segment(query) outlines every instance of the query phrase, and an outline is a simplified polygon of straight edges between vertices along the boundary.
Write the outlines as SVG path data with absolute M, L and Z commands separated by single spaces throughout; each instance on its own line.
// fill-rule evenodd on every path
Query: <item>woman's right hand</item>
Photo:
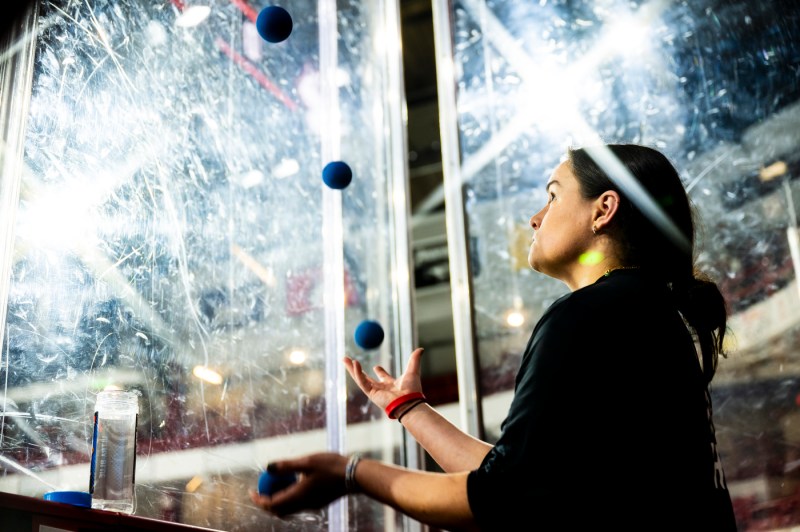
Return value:
M 394 400 L 401 396 L 411 393 L 422 391 L 420 372 L 420 362 L 423 351 L 421 347 L 412 352 L 405 372 L 397 378 L 392 377 L 382 366 L 375 366 L 374 370 L 377 380 L 367 375 L 359 362 L 348 357 L 344 357 L 344 363 L 348 372 L 360 388 L 374 404 L 383 410 Z

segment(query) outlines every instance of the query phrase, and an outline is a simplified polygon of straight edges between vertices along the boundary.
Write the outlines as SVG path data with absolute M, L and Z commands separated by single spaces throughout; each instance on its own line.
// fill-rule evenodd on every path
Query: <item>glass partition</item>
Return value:
M 360 497 L 282 522 L 253 507 L 248 496 L 267 462 L 318 450 L 359 451 L 396 463 L 404 461 L 402 433 L 346 381 L 340 358 L 346 353 L 371 365 L 395 366 L 394 354 L 410 351 L 412 331 L 409 299 L 403 108 L 396 1 L 304 0 L 285 3 L 294 23 L 290 38 L 275 44 L 260 38 L 255 22 L 266 2 L 246 0 L 170 1 L 39 1 L 35 5 L 26 33 L 7 45 L 2 57 L 4 97 L 20 113 L 4 113 L 3 234 L 8 242 L 2 257 L 2 363 L 0 367 L 0 490 L 38 497 L 51 489 L 88 491 L 94 400 L 99 390 L 116 387 L 140 391 L 135 515 L 228 530 L 394 529 L 400 521 L 382 506 Z M 363 350 L 354 343 L 353 330 L 364 318 L 381 322 L 386 338 L 378 349 Z M 352 167 L 353 182 L 342 191 L 326 187 L 321 178 L 324 165 L 338 159 Z
M 457 172 L 444 175 L 462 189 L 465 241 L 470 243 L 472 307 L 486 435 L 497 437 L 524 346 L 538 317 L 567 287 L 529 270 L 526 257 L 532 231 L 527 220 L 546 203 L 544 184 L 568 147 L 596 141 L 644 143 L 662 149 L 677 166 L 701 218 L 700 264 L 720 285 L 731 309 L 728 358 L 723 360 L 712 390 L 718 438 L 741 529 L 766 530 L 798 524 L 800 441 L 797 410 L 800 399 L 800 300 L 797 274 L 800 269 L 797 208 L 800 203 L 800 88 L 798 84 L 800 9 L 795 2 L 694 1 L 586 1 L 438 0 L 437 48 L 453 47 L 451 56 L 440 58 L 440 68 L 452 68 L 453 103 L 440 95 L 443 117 L 450 113 L 459 126 L 442 144 L 457 146 Z

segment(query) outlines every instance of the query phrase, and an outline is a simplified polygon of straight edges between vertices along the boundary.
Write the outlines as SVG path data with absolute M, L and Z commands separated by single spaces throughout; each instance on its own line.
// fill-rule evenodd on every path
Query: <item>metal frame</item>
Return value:
M 447 0 L 435 0 L 432 4 L 437 70 L 437 81 L 439 100 L 441 140 L 445 196 L 445 205 L 451 285 L 457 372 L 462 429 L 475 437 L 482 438 L 484 432 L 481 396 L 478 377 L 477 346 L 473 309 L 473 295 L 470 262 L 468 229 L 464 200 L 464 180 L 459 142 L 456 100 L 456 82 L 452 39 L 451 2 Z
M 31 97 L 37 28 L 38 8 L 35 2 L 7 37 L 0 50 L 7 50 L 0 58 L 0 136 L 0 213 L 0 237 L 2 244 L 0 255 L 0 345 L 5 339 L 5 328 L 7 312 L 7 304 L 13 258 L 15 218 L 19 203 L 20 184 L 23 171 L 23 151 L 28 112 Z M 4 361 L 0 358 L 0 365 L 6 364 L 6 379 L 8 376 L 8 358 Z M 1 411 L 5 411 L 5 394 Z M 2 442 L 2 431 L 0 427 L 0 442 Z

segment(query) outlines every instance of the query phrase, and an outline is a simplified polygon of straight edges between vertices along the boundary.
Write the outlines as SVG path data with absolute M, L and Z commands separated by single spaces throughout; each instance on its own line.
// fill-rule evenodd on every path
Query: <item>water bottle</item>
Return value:
M 139 408 L 138 401 L 139 393 L 135 391 L 107 390 L 98 394 L 95 408 L 90 480 L 90 491 L 92 498 L 92 508 L 114 511 L 129 514 L 134 513 L 135 503 L 134 483 L 135 479 L 136 441 L 137 422 Z

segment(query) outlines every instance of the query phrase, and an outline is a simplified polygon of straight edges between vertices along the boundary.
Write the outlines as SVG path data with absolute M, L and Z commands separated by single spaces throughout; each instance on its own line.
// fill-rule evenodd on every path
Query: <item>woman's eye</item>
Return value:
M 555 195 L 554 193 L 550 193 L 549 198 L 549 202 L 551 202 L 555 199 Z

